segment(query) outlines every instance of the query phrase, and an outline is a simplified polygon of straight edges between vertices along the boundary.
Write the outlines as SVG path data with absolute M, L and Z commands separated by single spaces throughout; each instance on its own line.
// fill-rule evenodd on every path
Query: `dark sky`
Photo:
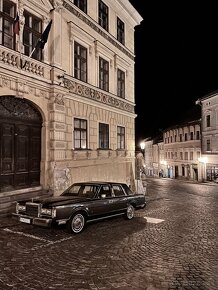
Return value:
M 160 130 L 175 124 L 177 120 L 180 120 L 185 112 L 195 106 L 195 101 L 199 98 L 218 89 L 218 1 L 214 0 L 194 1 L 196 0 L 168 1 L 163 1 L 129 0 L 144 19 L 140 25 L 135 27 L 135 71 L 136 114 L 138 115 L 136 119 L 136 142 L 143 138 L 155 135 Z

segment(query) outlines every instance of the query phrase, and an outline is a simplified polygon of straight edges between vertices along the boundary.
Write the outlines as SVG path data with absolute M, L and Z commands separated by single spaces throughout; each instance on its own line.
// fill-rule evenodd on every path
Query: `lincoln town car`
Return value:
M 69 232 L 76 234 L 81 232 L 87 223 L 98 220 L 120 215 L 124 216 L 126 219 L 131 220 L 134 216 L 136 210 L 142 209 L 146 207 L 145 195 L 141 194 L 133 193 L 127 184 L 114 182 L 82 182 L 78 183 L 74 183 L 59 196 L 53 196 L 51 197 L 34 199 L 30 201 L 21 201 L 16 203 L 16 210 L 13 214 L 19 221 L 24 223 L 47 227 L 54 225 L 54 224 L 61 225 L 65 224 Z

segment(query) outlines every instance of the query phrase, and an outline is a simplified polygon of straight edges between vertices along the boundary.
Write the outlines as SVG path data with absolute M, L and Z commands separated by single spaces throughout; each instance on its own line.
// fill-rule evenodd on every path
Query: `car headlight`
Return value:
M 26 211 L 26 206 L 24 205 L 17 204 L 17 211 Z
M 52 217 L 52 218 L 56 217 L 56 208 L 49 209 L 43 208 L 41 210 L 41 215 L 48 215 Z
M 51 217 L 52 213 L 52 209 L 50 209 L 42 208 L 41 210 L 41 214 L 50 215 Z

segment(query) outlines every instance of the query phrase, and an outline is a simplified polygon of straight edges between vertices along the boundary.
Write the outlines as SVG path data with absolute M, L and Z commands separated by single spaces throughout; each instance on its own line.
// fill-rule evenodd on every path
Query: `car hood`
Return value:
M 84 202 L 90 200 L 90 198 L 79 197 L 73 196 L 59 196 L 55 197 L 41 198 L 33 200 L 34 203 L 41 203 L 43 207 L 44 206 L 59 206 L 69 204 L 74 204 Z

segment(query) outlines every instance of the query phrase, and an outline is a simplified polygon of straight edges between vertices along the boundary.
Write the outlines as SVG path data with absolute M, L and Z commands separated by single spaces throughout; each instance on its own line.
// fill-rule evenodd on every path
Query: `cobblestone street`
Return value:
M 164 179 L 147 179 L 147 208 L 138 213 L 132 221 L 125 220 L 121 217 L 89 224 L 81 234 L 75 235 L 68 234 L 64 227 L 47 229 L 19 223 L 10 217 L 0 219 L 0 290 L 10 289 L 17 290 L 47 290 L 51 289 L 60 290 L 110 290 L 114 289 L 123 290 L 171 290 L 175 289 L 218 290 L 218 284 L 218 189 L 218 185 L 186 183 L 181 181 Z

